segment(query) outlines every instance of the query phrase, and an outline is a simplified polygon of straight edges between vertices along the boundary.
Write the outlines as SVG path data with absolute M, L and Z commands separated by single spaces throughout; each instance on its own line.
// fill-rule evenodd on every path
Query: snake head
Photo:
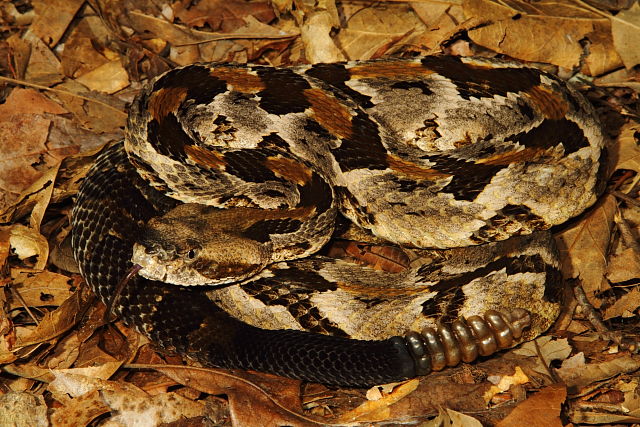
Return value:
M 223 212 L 214 208 L 197 204 L 182 204 L 162 216 L 151 219 L 146 225 L 133 249 L 132 262 L 142 267 L 139 274 L 146 278 L 183 286 L 212 285 L 220 285 L 241 281 L 256 274 L 271 261 L 271 252 L 269 244 L 256 241 L 227 230 L 224 225 L 233 221 L 233 215 L 227 210 Z

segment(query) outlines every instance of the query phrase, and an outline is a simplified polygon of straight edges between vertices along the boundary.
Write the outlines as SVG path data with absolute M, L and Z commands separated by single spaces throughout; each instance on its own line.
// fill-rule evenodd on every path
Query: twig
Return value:
M 36 325 L 40 325 L 38 320 L 30 309 L 21 295 L 15 288 L 11 287 L 10 288 L 12 293 L 20 302 L 25 309 L 28 314 L 34 321 Z
M 10 83 L 17 84 L 23 86 L 36 88 L 41 90 L 50 91 L 78 98 L 99 104 L 111 109 L 124 116 L 126 116 L 126 113 L 104 102 L 98 100 L 94 98 L 88 97 L 64 90 L 49 87 L 21 80 L 9 78 L 10 77 L 0 76 L 0 81 L 5 81 Z

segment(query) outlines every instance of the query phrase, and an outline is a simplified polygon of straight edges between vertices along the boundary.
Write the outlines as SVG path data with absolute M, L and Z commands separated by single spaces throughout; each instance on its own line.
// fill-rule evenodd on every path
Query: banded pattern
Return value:
M 175 69 L 149 82 L 131 106 L 125 141 L 127 162 L 120 144 L 108 150 L 86 179 L 73 215 L 74 250 L 86 281 L 107 301 L 132 261 L 143 266 L 141 275 L 126 287 L 117 312 L 165 347 L 179 350 L 207 364 L 258 369 L 323 382 L 363 385 L 406 378 L 426 371 L 419 353 L 431 350 L 433 366 L 461 358 L 432 349 L 455 344 L 446 325 L 459 317 L 486 316 L 487 323 L 472 321 L 487 333 L 511 335 L 501 346 L 532 338 L 549 327 L 559 310 L 557 256 L 550 235 L 541 232 L 578 214 L 593 203 L 604 185 L 604 137 L 592 108 L 579 93 L 554 76 L 522 65 L 492 60 L 436 56 L 421 58 L 275 68 L 255 65 L 201 64 Z M 375 236 L 402 247 L 412 261 L 408 270 L 398 273 L 381 272 L 315 254 L 333 234 L 338 213 Z M 511 334 L 507 316 L 496 315 L 496 310 L 528 310 L 531 327 Z M 425 347 L 413 333 L 399 339 L 408 330 L 425 331 Z M 265 355 L 257 354 L 253 343 L 265 345 Z

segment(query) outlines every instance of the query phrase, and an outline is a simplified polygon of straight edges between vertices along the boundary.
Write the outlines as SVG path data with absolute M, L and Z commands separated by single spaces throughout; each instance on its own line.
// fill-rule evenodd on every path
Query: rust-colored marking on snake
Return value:
M 569 109 L 569 105 L 566 100 L 561 97 L 557 92 L 553 92 L 548 88 L 537 84 L 525 93 L 533 102 L 544 116 L 545 118 L 558 120 L 564 118 Z
M 245 93 L 256 93 L 266 88 L 265 84 L 259 76 L 250 73 L 250 70 L 232 67 L 222 67 L 215 67 L 211 69 L 211 75 L 225 81 L 229 85 L 231 85 L 233 90 Z
M 319 124 L 337 136 L 344 139 L 351 137 L 353 132 L 352 125 L 352 117 L 348 109 L 339 101 L 335 97 L 323 90 L 314 88 L 312 89 L 306 89 L 304 93 L 311 105 L 312 112 L 314 117 Z
M 309 168 L 294 160 L 281 157 L 267 157 L 265 160 L 265 167 L 271 170 L 278 175 L 290 181 L 294 182 L 298 185 L 303 186 L 311 180 L 312 171 Z
M 159 122 L 161 121 L 169 114 L 176 111 L 179 106 L 185 99 L 189 88 L 183 87 L 172 87 L 170 88 L 163 88 L 156 91 L 150 96 L 148 106 L 151 117 L 155 119 Z
M 411 162 L 401 159 L 398 157 L 391 154 L 387 154 L 386 158 L 390 169 L 402 175 L 421 180 L 425 179 L 428 180 L 432 180 L 449 177 L 452 175 L 435 169 L 422 167 Z
M 226 162 L 223 154 L 197 146 L 191 145 L 185 145 L 184 150 L 190 160 L 202 166 L 220 170 L 226 166 Z

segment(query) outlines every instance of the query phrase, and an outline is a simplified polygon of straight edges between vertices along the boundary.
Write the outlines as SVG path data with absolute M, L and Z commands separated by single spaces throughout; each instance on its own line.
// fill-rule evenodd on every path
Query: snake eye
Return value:
M 196 259 L 195 258 L 197 254 L 197 250 L 193 249 L 190 249 L 186 254 L 186 258 L 190 260 Z

